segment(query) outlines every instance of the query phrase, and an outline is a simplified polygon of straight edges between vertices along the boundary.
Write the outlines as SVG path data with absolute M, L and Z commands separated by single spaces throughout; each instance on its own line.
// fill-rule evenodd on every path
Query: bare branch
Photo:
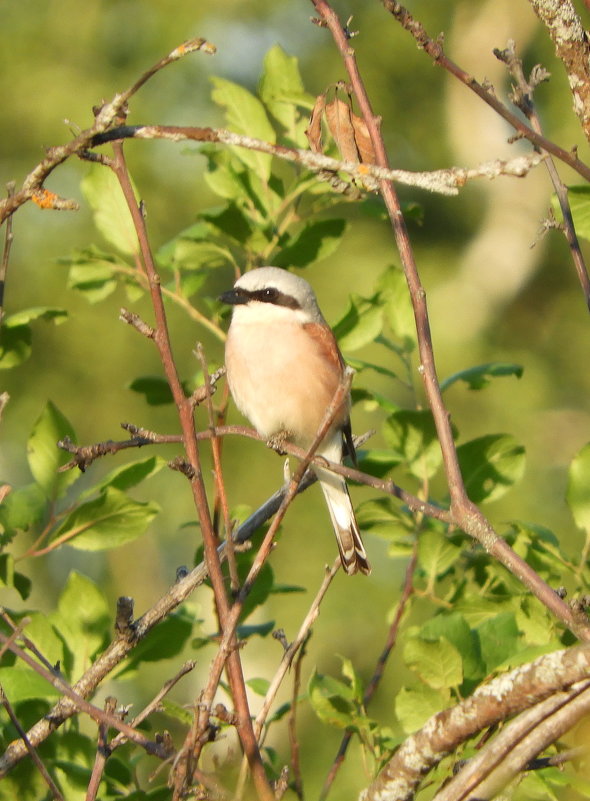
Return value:
M 413 172 L 369 164 L 335 159 L 320 153 L 278 145 L 223 129 L 146 125 L 142 126 L 122 126 L 97 137 L 93 144 L 98 145 L 110 141 L 130 138 L 141 139 L 164 139 L 172 141 L 191 141 L 216 142 L 259 151 L 305 167 L 317 173 L 320 179 L 327 180 L 336 172 L 344 172 L 361 183 L 369 178 L 388 180 L 445 195 L 457 195 L 459 191 L 468 181 L 478 178 L 493 179 L 502 176 L 523 177 L 543 161 L 540 155 L 522 156 L 509 160 L 498 159 L 484 163 L 473 168 L 455 167 L 427 172 Z
M 576 684 L 566 692 L 555 695 L 527 710 L 506 726 L 471 759 L 461 769 L 435 797 L 433 801 L 466 801 L 470 798 L 492 798 L 522 771 L 530 769 L 531 760 L 571 729 L 578 721 L 590 711 L 590 682 L 587 680 Z
M 573 108 L 580 121 L 586 137 L 590 142 L 590 47 L 587 34 L 571 0 L 529 0 L 534 11 L 546 27 L 555 46 L 557 55 L 564 64 L 573 98 Z
M 384 6 L 395 18 L 414 38 L 419 48 L 424 50 L 436 63 L 455 77 L 476 94 L 491 107 L 515 129 L 522 138 L 526 138 L 535 146 L 550 153 L 580 174 L 585 180 L 590 181 L 590 166 L 579 160 L 575 152 L 568 152 L 537 132 L 527 125 L 515 114 L 506 107 L 487 86 L 480 83 L 445 55 L 441 42 L 430 37 L 420 22 L 415 19 L 404 6 L 394 0 L 381 0 Z
M 536 86 L 543 79 L 545 74 L 539 66 L 533 69 L 527 82 L 524 75 L 522 62 L 516 55 L 514 41 L 510 40 L 506 49 L 502 51 L 494 50 L 494 54 L 505 63 L 517 83 L 513 93 L 513 99 L 516 105 L 520 108 L 530 121 L 532 126 L 537 133 L 542 134 L 542 129 L 540 119 L 533 102 L 533 93 Z M 562 181 L 552 158 L 548 154 L 545 163 L 559 202 L 564 222 L 563 230 L 571 252 L 574 264 L 584 295 L 587 306 L 590 310 L 590 281 L 579 241 L 576 233 L 568 197 L 567 188 Z
M 31 758 L 49 789 L 53 797 L 57 801 L 64 801 L 64 797 L 47 770 L 36 749 L 28 738 L 19 721 L 0 684 L 0 702 L 4 707 L 12 723 L 22 740 Z
M 362 801 L 408 801 L 425 775 L 447 754 L 478 732 L 510 716 L 521 712 L 578 682 L 586 682 L 590 665 L 590 645 L 584 644 L 571 649 L 554 652 L 481 685 L 471 696 L 453 707 L 442 711 L 429 720 L 420 731 L 407 738 L 376 779 L 361 795 Z
M 164 67 L 185 55 L 198 50 L 211 54 L 215 51 L 214 47 L 204 39 L 194 39 L 179 46 L 149 69 L 129 88 L 115 97 L 96 111 L 94 124 L 65 145 L 48 148 L 46 157 L 27 175 L 20 189 L 5 200 L 0 202 L 0 224 L 19 207 L 35 197 L 41 200 L 40 204 L 43 208 L 43 200 L 49 198 L 42 184 L 55 169 L 73 155 L 83 155 L 90 148 L 95 137 L 107 131 L 114 125 L 124 120 L 126 104 L 145 82 Z M 56 208 L 57 196 L 51 195 L 54 200 L 46 204 L 46 208 Z

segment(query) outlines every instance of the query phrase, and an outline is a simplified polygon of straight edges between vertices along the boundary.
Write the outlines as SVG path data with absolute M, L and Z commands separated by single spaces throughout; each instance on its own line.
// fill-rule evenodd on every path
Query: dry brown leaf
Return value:
M 360 161 L 359 152 L 356 143 L 351 110 L 348 104 L 336 97 L 334 100 L 326 104 L 325 109 L 327 123 L 330 131 L 334 139 L 343 160 L 347 161 L 356 162 Z
M 309 125 L 305 132 L 309 142 L 311 150 L 316 153 L 322 153 L 322 144 L 321 121 L 325 107 L 325 94 L 320 94 L 317 98 L 311 116 Z
M 354 133 L 355 140 L 361 163 L 372 164 L 376 164 L 375 152 L 365 120 L 353 113 L 351 117 Z

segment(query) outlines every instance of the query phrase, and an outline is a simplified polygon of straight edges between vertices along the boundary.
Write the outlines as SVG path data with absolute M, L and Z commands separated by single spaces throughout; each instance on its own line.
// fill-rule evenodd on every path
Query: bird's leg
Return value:
M 267 446 L 275 451 L 280 455 L 285 455 L 286 451 L 284 448 L 285 444 L 293 437 L 293 433 L 287 430 L 280 430 L 267 439 Z

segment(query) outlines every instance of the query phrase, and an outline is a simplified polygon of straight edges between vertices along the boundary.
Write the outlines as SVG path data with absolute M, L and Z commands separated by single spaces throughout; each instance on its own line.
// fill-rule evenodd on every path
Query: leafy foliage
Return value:
M 300 703 L 308 703 L 323 726 L 358 736 L 370 775 L 374 775 L 407 734 L 417 731 L 430 717 L 470 694 L 491 674 L 569 644 L 569 635 L 513 575 L 455 528 L 400 502 L 393 494 L 381 494 L 358 505 L 359 526 L 385 542 L 382 570 L 388 573 L 415 556 L 412 592 L 406 600 L 399 632 L 399 657 L 405 671 L 386 722 L 368 716 L 364 673 L 347 657 L 341 657 L 340 676 L 314 667 L 302 693 L 275 710 L 265 725 L 274 727 Z M 330 184 L 298 166 L 280 164 L 268 154 L 244 147 L 201 146 L 199 152 L 207 161 L 206 182 L 217 200 L 154 252 L 166 299 L 221 341 L 223 315 L 215 290 L 217 275 L 269 263 L 302 270 L 335 254 L 350 226 L 347 206 L 354 201 L 370 214 L 375 198 L 333 191 Z M 162 512 L 158 502 L 134 498 L 166 465 L 159 455 L 124 463 L 88 487 L 74 470 L 62 470 L 70 457 L 55 444 L 66 437 L 75 442 L 74 428 L 56 404 L 47 401 L 26 442 L 30 477 L 23 485 L 10 487 L 0 506 L 0 586 L 25 602 L 32 592 L 31 561 L 67 547 L 86 553 L 110 552 L 144 536 Z M 431 411 L 423 408 L 415 368 L 417 344 L 414 316 L 402 270 L 391 264 L 360 294 L 353 294 L 333 330 L 346 357 L 357 372 L 352 401 L 370 413 L 377 442 L 359 450 L 359 469 L 403 486 L 420 500 L 443 509 L 447 504 L 441 447 Z M 60 261 L 68 270 L 67 286 L 95 305 L 122 288 L 131 302 L 139 304 L 149 295 L 147 277 L 136 265 L 138 238 L 115 177 L 103 165 L 93 164 L 81 185 L 103 245 L 91 245 Z M 65 679 L 75 683 L 111 642 L 113 612 L 99 583 L 72 569 L 51 614 L 14 608 L 2 624 L 5 636 L 12 634 L 8 620 L 23 622 L 26 636 Z M 276 45 L 267 53 L 257 95 L 227 78 L 213 77 L 211 95 L 231 131 L 289 147 L 306 148 L 305 128 L 315 99 L 306 92 L 296 59 Z M 525 449 L 512 434 L 492 433 L 464 440 L 458 427 L 453 431 L 465 486 L 473 503 L 494 503 L 519 483 L 525 471 Z M 187 605 L 165 616 L 114 669 L 114 679 L 122 683 L 156 667 L 168 670 L 186 650 L 213 648 L 220 635 L 210 617 Z M 567 583 L 573 595 L 582 592 L 590 578 L 586 564 L 579 563 L 553 533 L 541 525 L 516 520 L 504 524 L 510 546 L 550 584 Z M 74 725 L 52 736 L 45 758 L 67 799 L 85 796 L 95 757 L 95 739 Z M 7 651 L 0 669 L 0 684 L 20 719 L 32 722 L 47 714 L 59 693 L 50 683 Z M 280 583 L 269 563 L 264 565 L 243 606 L 237 630 L 240 647 L 249 643 L 254 651 L 276 626 L 268 611 L 275 596 L 292 594 L 301 588 Z M 57 307 L 31 308 L 4 318 L 0 368 L 14 368 L 30 357 L 33 323 L 40 320 L 62 323 L 68 314 Z M 109 757 L 101 789 L 103 798 L 169 798 L 167 786 L 135 790 L 144 757 L 127 745 L 124 757 Z M 590 446 L 585 446 L 571 462 L 567 498 L 575 524 L 590 537 Z M 441 383 L 441 390 L 484 390 L 500 378 L 524 376 L 522 366 L 509 362 L 488 362 L 458 370 Z M 162 375 L 132 375 L 128 387 L 153 407 L 172 403 L 172 393 Z M 190 697 L 181 704 L 167 698 L 160 707 L 163 724 L 184 739 L 193 722 Z M 554 797 L 564 778 L 551 769 L 522 783 L 536 797 Z M 256 550 L 235 553 L 230 580 L 236 593 L 251 569 Z M 9 778 L 16 796 L 43 792 L 38 778 Z M 268 748 L 264 757 L 268 774 L 275 777 L 288 756 Z M 254 675 L 245 682 L 255 695 L 266 696 L 273 676 Z M 220 710 L 210 737 L 231 724 Z M 2 734 L 5 746 L 18 735 L 8 721 Z M 203 376 L 182 381 L 187 398 Z M 584 233 L 582 197 L 573 209 Z M 586 783 L 578 777 L 575 788 L 584 797 L 590 797 Z M 397 389 L 412 399 L 405 404 L 398 400 Z M 224 780 L 236 766 L 222 766 Z

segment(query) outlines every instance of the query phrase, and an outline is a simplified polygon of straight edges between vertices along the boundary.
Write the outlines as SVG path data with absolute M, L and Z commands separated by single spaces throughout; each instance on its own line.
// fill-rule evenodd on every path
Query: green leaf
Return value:
M 465 369 L 454 374 L 442 381 L 440 387 L 443 392 L 456 382 L 461 381 L 465 382 L 471 390 L 479 390 L 487 386 L 493 377 L 514 375 L 518 378 L 522 377 L 524 369 L 520 364 L 493 362 Z
M 228 237 L 241 245 L 245 244 L 253 234 L 253 230 L 244 214 L 235 203 L 230 203 L 225 206 L 213 208 L 201 213 L 200 217 L 205 221 L 209 222 L 214 232 L 222 234 Z
M 424 685 L 414 688 L 401 688 L 395 700 L 395 713 L 404 731 L 409 734 L 419 730 L 426 723 L 428 719 L 448 706 L 448 694 Z
M 15 665 L 8 667 L 0 667 L 0 682 L 10 703 L 13 705 L 22 701 L 40 698 L 54 698 L 60 694 L 51 684 L 32 669 Z
M 387 554 L 393 558 L 406 558 L 412 554 L 414 546 L 415 532 L 415 522 L 399 507 L 399 502 L 390 497 L 382 497 L 363 502 L 356 509 L 357 521 L 361 529 L 365 531 L 370 530 L 372 534 L 383 538 L 387 543 Z
M 142 376 L 135 379 L 128 384 L 127 388 L 134 392 L 144 395 L 146 402 L 151 406 L 170 404 L 173 402 L 173 397 L 167 380 L 160 376 Z
M 385 367 L 356 358 L 347 357 L 347 362 L 355 371 L 360 372 L 367 370 L 371 370 L 381 375 L 394 380 L 398 380 L 398 375 L 390 369 Z
M 280 267 L 287 267 L 291 266 L 302 268 L 307 266 L 331 255 L 339 246 L 347 226 L 346 220 L 340 219 L 328 219 L 309 223 L 287 244 L 279 250 L 272 260 L 273 264 Z
M 244 88 L 226 79 L 216 77 L 212 77 L 213 90 L 212 99 L 218 105 L 225 108 L 227 122 L 229 129 L 239 134 L 261 139 L 274 144 L 276 139 L 274 130 L 260 101 Z M 232 148 L 239 159 L 266 182 L 270 178 L 272 156 L 244 148 Z
M 575 185 L 567 187 L 568 193 L 568 198 L 576 231 L 579 236 L 590 240 L 590 187 L 585 184 L 583 185 Z M 563 217 L 557 196 L 552 194 L 551 204 L 556 218 L 559 222 L 563 222 Z
M 64 309 L 52 307 L 35 307 L 23 310 L 6 317 L 3 323 L 3 328 L 17 328 L 37 320 L 52 321 L 59 325 L 64 322 L 68 316 L 68 312 Z
M 101 165 L 96 164 L 91 166 L 88 173 L 81 183 L 81 189 L 92 210 L 95 226 L 105 239 L 120 252 L 127 256 L 133 256 L 138 250 L 138 241 L 130 211 L 118 181 L 112 170 Z M 134 189 L 137 202 L 139 197 Z
M 29 358 L 32 348 L 32 334 L 29 324 L 37 320 L 53 321 L 57 324 L 64 322 L 68 315 L 67 311 L 59 308 L 41 306 L 25 309 L 4 318 L 0 338 L 0 369 L 10 369 L 21 364 Z
M 143 460 L 139 460 L 123 466 L 116 468 L 110 472 L 94 487 L 87 492 L 87 494 L 93 493 L 97 491 L 103 491 L 108 487 L 112 487 L 116 489 L 124 491 L 136 486 L 143 481 L 157 473 L 167 464 L 165 460 L 157 456 L 152 456 Z
M 296 105 L 303 106 L 311 111 L 314 101 L 313 97 L 305 92 L 303 83 L 300 75 L 297 58 L 287 55 L 279 45 L 275 45 L 267 53 L 264 60 L 264 66 L 259 88 L 260 97 L 270 112 L 284 127 L 291 142 L 297 147 L 306 148 L 308 143 L 304 132 L 308 123 L 308 119 L 302 119 Z
M 551 644 L 558 647 L 555 643 L 555 634 L 552 617 L 549 613 L 546 607 L 535 598 L 529 598 L 523 595 L 520 607 L 516 612 L 516 621 L 518 628 L 526 642 L 531 645 L 546 645 Z
M 568 483 L 566 496 L 567 502 L 575 522 L 580 529 L 590 532 L 590 442 L 580 450 L 571 462 L 568 473 Z
M 433 585 L 437 577 L 441 576 L 460 558 L 461 548 L 451 543 L 447 537 L 436 531 L 429 530 L 421 533 L 418 539 L 418 562 L 428 577 L 429 585 Z
M 494 434 L 472 440 L 458 447 L 457 453 L 467 492 L 471 500 L 476 504 L 496 500 L 504 495 L 523 475 L 525 466 L 525 450 L 511 435 Z
M 407 284 L 403 271 L 395 266 L 390 266 L 381 276 L 377 285 L 384 303 L 384 312 L 385 318 L 396 338 L 402 342 L 405 351 L 411 352 L 416 344 L 416 330 L 414 314 Z
M 273 588 L 274 582 L 274 574 L 272 568 L 267 562 L 262 568 L 245 601 L 242 610 L 240 620 L 245 621 L 254 610 L 266 601 Z M 246 576 L 249 571 L 251 562 L 253 557 L 250 553 L 244 554 L 249 558 L 238 561 L 238 573 L 241 582 L 245 580 Z
M 171 614 L 150 631 L 147 636 L 139 642 L 130 655 L 128 663 L 117 676 L 123 676 L 129 670 L 133 670 L 145 662 L 156 662 L 176 656 L 181 652 L 192 633 L 195 621 L 184 609 Z
M 47 499 L 41 487 L 34 483 L 12 491 L 5 497 L 0 507 L 0 523 L 4 528 L 6 532 L 11 534 L 17 531 L 27 530 L 41 519 L 46 510 Z
M 14 588 L 19 594 L 23 600 L 27 599 L 32 588 L 32 582 L 28 577 L 14 570 L 14 559 L 12 554 L 4 553 L 0 555 L 0 586 L 9 589 Z
M 458 600 L 455 605 L 455 611 L 461 614 L 472 628 L 478 628 L 483 623 L 498 616 L 499 612 L 509 612 L 513 608 L 513 604 L 512 600 L 503 600 L 499 598 L 490 599 L 484 598 L 478 595 L 467 594 Z
M 363 683 L 351 660 L 341 655 L 340 656 L 342 664 L 341 669 L 343 677 L 349 682 L 353 697 L 359 704 L 362 704 L 363 698 Z
M 392 449 L 392 455 L 399 458 L 409 472 L 418 479 L 431 478 L 437 471 L 442 461 L 442 455 L 433 418 L 430 411 L 400 410 L 391 415 L 385 422 L 383 426 L 383 434 L 387 444 Z
M 193 721 L 193 716 L 190 710 L 181 705 L 166 698 L 163 698 L 160 704 L 164 713 L 176 720 L 177 720 L 186 727 L 189 727 Z
M 63 617 L 75 622 L 80 627 L 85 629 L 92 628 L 109 620 L 110 608 L 103 593 L 95 582 L 77 571 L 71 571 L 58 600 L 58 611 Z M 72 617 L 72 610 L 76 610 L 76 615 Z
M 486 672 L 490 673 L 498 666 L 504 662 L 520 648 L 519 641 L 519 634 L 514 613 L 505 612 L 485 621 L 477 629 L 480 640 L 482 657 L 486 667 Z
M 33 613 L 29 615 L 30 621 L 27 625 L 24 632 L 25 636 L 31 640 L 43 655 L 53 666 L 59 662 L 63 666 L 64 656 L 64 642 L 58 635 L 50 620 L 44 615 L 40 613 Z
M 314 670 L 308 684 L 308 697 L 311 705 L 317 716 L 325 723 L 340 728 L 346 728 L 353 725 L 357 716 L 353 698 L 353 692 L 350 686 L 330 676 L 322 675 Z
M 442 637 L 435 641 L 428 640 L 418 637 L 407 640 L 403 653 L 404 660 L 409 668 L 415 671 L 428 686 L 435 690 L 458 687 L 463 683 L 463 670 L 461 654 L 449 641 Z
M 117 268 L 129 269 L 128 265 L 119 261 L 114 255 L 106 253 L 92 246 L 79 252 L 69 259 L 61 259 L 60 263 L 70 265 L 68 276 L 68 288 L 81 292 L 89 303 L 100 302 L 114 292 L 117 286 Z
M 483 678 L 485 670 L 481 655 L 480 642 L 477 633 L 471 629 L 464 617 L 460 613 L 453 612 L 449 614 L 439 614 L 427 621 L 420 629 L 420 635 L 428 640 L 443 637 L 455 647 L 462 657 L 463 669 L 465 679 L 479 680 Z
M 398 466 L 402 461 L 401 457 L 386 449 L 370 449 L 357 452 L 357 459 L 360 469 L 376 477 L 383 477 L 394 467 Z
M 79 550 L 96 551 L 118 547 L 137 538 L 144 533 L 160 508 L 155 502 L 137 502 L 119 490 L 109 487 L 102 495 L 79 506 L 67 516 L 55 534 L 55 539 L 67 540 L 67 544 Z
M 248 625 L 240 625 L 236 628 L 238 639 L 242 640 L 246 640 L 251 637 L 256 635 L 261 637 L 265 637 L 273 631 L 275 627 L 275 621 L 273 620 L 261 623 Z
M 333 328 L 334 333 L 343 351 L 353 351 L 374 341 L 381 331 L 383 326 L 383 307 L 377 298 L 365 299 L 355 295 L 349 299 L 349 308 L 343 317 L 337 322 Z
M 101 590 L 92 580 L 76 571 L 71 571 L 58 600 L 57 609 L 47 617 L 68 647 L 70 653 L 67 655 L 66 664 L 68 675 L 77 678 L 88 668 L 90 659 L 100 648 L 105 646 L 107 637 L 111 635 L 112 623 L 109 606 Z
M 0 340 L 0 369 L 10 369 L 19 365 L 26 361 L 30 357 L 32 350 L 32 333 L 29 326 L 20 326 L 16 327 L 2 329 Z
M 269 680 L 262 678 L 253 678 L 246 681 L 246 684 L 258 695 L 264 697 L 266 694 L 270 686 Z
M 69 486 L 73 484 L 79 477 L 79 471 L 75 470 L 59 473 L 57 469 L 70 460 L 70 454 L 57 447 L 57 442 L 67 436 L 74 442 L 76 438 L 74 430 L 68 420 L 50 400 L 35 423 L 27 444 L 27 456 L 30 469 L 36 481 L 44 490 L 48 498 L 61 497 Z

